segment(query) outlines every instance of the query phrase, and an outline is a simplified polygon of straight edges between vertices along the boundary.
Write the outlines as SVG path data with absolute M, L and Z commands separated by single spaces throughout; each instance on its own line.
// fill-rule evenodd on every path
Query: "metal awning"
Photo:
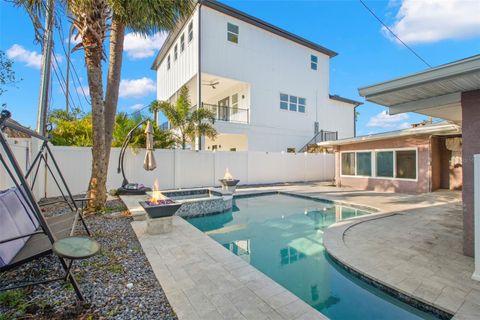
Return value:
M 461 122 L 461 93 L 468 91 L 480 89 L 480 55 L 476 55 L 471 57 L 433 68 L 427 70 L 403 77 L 361 88 L 359 88 L 359 94 L 365 97 L 367 101 L 373 102 L 388 107 L 390 114 L 397 114 L 407 112 L 415 112 L 427 115 L 457 122 Z

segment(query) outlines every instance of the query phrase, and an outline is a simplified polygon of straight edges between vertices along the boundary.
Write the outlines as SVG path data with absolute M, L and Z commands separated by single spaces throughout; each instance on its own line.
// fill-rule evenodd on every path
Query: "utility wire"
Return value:
M 54 72 L 56 78 L 59 83 L 59 84 L 64 95 L 66 96 L 66 91 L 64 85 L 64 83 L 58 74 L 57 69 L 60 71 L 60 69 L 58 65 L 58 63 L 55 59 L 55 64 L 52 64 L 52 68 Z M 70 104 L 71 102 L 73 106 L 73 102 L 70 94 L 69 98 Z
M 391 28 L 382 21 L 367 5 L 363 0 L 359 0 L 360 3 L 377 19 L 393 36 L 399 41 L 409 50 L 426 65 L 430 68 L 432 68 L 432 66 L 416 52 L 403 41 L 391 30 Z
M 55 73 L 62 89 L 65 96 L 67 95 L 66 90 L 66 81 L 62 71 L 59 65 L 59 63 L 55 53 L 53 52 L 52 54 L 54 59 L 54 63 L 53 65 Z M 71 96 L 71 91 L 69 91 L 68 98 L 73 107 L 75 105 L 73 99 L 72 94 Z M 83 112 L 83 107 L 80 103 L 80 107 L 82 110 Z M 55 66 L 56 64 L 56 68 L 57 70 L 55 70 Z M 60 76 L 59 78 L 58 74 L 59 72 Z
M 72 78 L 74 86 L 78 86 L 79 87 L 74 90 L 75 91 L 78 97 L 79 97 L 79 93 L 77 89 L 79 88 L 82 93 L 84 100 L 88 103 L 86 104 L 91 105 L 90 101 L 87 97 L 87 95 L 82 85 L 77 71 L 75 66 L 71 61 L 71 59 L 66 62 L 69 63 L 73 71 L 75 77 L 73 77 Z M 61 45 L 64 53 L 67 58 L 69 56 L 65 47 L 65 38 L 63 32 L 63 26 L 60 20 L 60 25 L 57 29 L 58 32 L 61 39 Z M 77 83 L 75 83 L 75 79 L 76 77 Z M 83 106 L 82 109 L 83 111 Z

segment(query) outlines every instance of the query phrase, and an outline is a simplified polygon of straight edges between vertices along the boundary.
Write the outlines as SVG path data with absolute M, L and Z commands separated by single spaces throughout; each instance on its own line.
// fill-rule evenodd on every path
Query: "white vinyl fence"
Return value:
M 156 169 L 152 171 L 144 171 L 143 164 L 145 149 L 129 150 L 125 154 L 125 171 L 128 181 L 142 183 L 147 186 L 152 186 L 156 179 L 161 189 L 187 188 L 207 186 L 219 186 L 218 179 L 222 178 L 227 168 L 234 177 L 240 180 L 240 184 L 260 184 L 290 182 L 317 181 L 333 181 L 335 161 L 333 154 L 300 154 L 264 152 L 221 152 L 159 149 L 154 152 L 157 165 Z M 87 190 L 91 169 L 91 148 L 83 147 L 52 147 L 52 151 L 73 194 L 83 193 Z M 121 187 L 122 177 L 117 171 L 119 148 L 113 148 L 111 152 L 107 184 L 108 190 Z M 40 172 L 40 179 L 37 183 L 39 189 L 34 191 L 37 197 L 52 196 L 60 195 L 52 178 L 48 174 L 46 185 L 42 178 L 44 173 Z M 3 170 L 0 174 L 0 191 L 9 186 Z M 21 147 L 15 147 L 19 157 L 25 157 L 26 150 Z

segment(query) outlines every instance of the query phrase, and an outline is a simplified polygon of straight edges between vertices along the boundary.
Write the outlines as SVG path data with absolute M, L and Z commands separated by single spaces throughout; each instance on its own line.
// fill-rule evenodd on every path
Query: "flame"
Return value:
M 227 167 L 224 175 L 224 178 L 222 179 L 229 180 L 234 180 L 233 176 L 230 173 L 228 168 Z
M 154 204 L 159 204 L 159 202 L 165 200 L 166 198 L 160 191 L 158 183 L 158 180 L 155 180 L 153 187 L 152 194 L 152 196 L 149 201 L 150 201 L 151 204 L 156 205 Z

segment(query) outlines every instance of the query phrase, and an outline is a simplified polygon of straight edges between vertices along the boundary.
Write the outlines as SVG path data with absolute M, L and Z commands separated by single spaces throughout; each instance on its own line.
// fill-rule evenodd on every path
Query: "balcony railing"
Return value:
M 215 120 L 230 122 L 239 123 L 249 123 L 249 109 L 227 106 L 221 106 L 212 104 L 202 103 L 201 107 L 209 110 L 213 112 L 215 116 Z

